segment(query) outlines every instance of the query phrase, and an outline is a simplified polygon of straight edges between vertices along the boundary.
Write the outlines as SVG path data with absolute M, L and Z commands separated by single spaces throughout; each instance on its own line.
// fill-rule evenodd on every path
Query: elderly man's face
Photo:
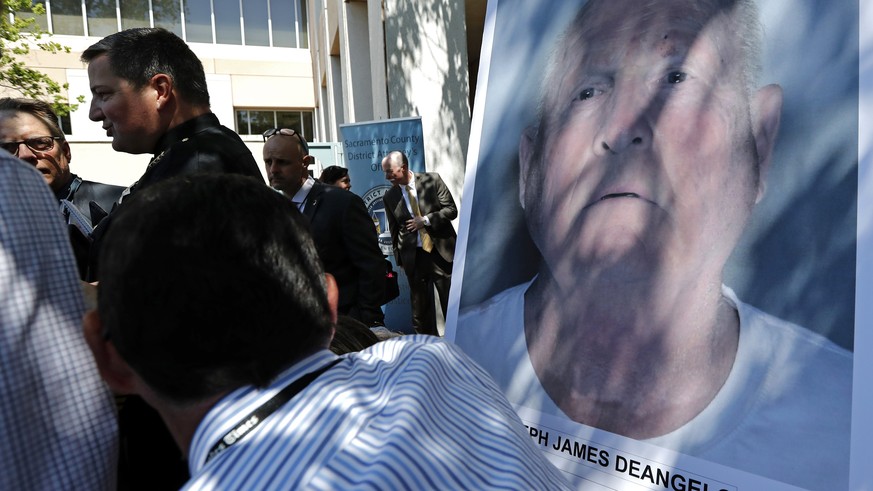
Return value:
M 579 44 L 567 51 L 578 59 L 554 82 L 558 101 L 550 106 L 541 157 L 534 162 L 532 130 L 523 136 L 520 148 L 522 199 L 532 235 L 552 271 L 616 265 L 631 279 L 639 272 L 647 276 L 657 268 L 716 268 L 719 273 L 742 231 L 759 192 L 759 162 L 766 165 L 778 124 L 782 92 L 775 86 L 762 89 L 753 99 L 759 117 L 752 122 L 740 72 L 743 59 L 733 43 L 736 29 L 726 17 L 691 19 L 687 5 L 659 5 L 656 13 L 644 16 L 634 0 L 601 1 L 590 13 Z
M 383 170 L 386 179 L 394 185 L 401 186 L 406 186 L 409 182 L 409 176 L 407 170 L 399 159 L 389 156 L 383 160 L 382 165 Z

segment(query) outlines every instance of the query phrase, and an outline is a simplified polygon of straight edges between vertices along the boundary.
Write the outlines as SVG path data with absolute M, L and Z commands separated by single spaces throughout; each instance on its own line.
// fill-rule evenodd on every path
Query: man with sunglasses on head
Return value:
M 288 196 L 308 220 L 315 243 L 326 272 L 334 276 L 339 286 L 339 313 L 359 320 L 370 327 L 384 325 L 384 315 L 381 309 L 385 288 L 385 260 L 378 245 L 378 237 L 373 223 L 361 198 L 346 190 L 319 182 L 310 176 L 308 168 L 312 160 L 306 140 L 295 130 L 287 128 L 275 128 L 264 132 L 263 160 L 270 186 Z

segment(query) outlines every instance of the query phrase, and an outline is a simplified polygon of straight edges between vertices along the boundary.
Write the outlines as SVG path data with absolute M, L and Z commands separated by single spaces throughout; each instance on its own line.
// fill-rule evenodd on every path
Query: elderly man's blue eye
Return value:
M 577 97 L 578 100 L 583 101 L 592 98 L 595 94 L 595 90 L 592 88 L 587 88 L 582 90 L 581 90 Z
M 678 71 L 675 71 L 668 74 L 666 79 L 667 83 L 674 84 L 680 83 L 685 81 L 687 77 L 686 73 Z

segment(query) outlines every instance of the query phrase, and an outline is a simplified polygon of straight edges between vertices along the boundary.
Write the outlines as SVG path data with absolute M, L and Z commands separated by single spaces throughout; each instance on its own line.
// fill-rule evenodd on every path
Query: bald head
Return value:
M 408 169 L 408 160 L 405 154 L 400 151 L 391 151 L 382 161 L 382 169 L 385 174 L 386 180 L 390 181 L 393 185 L 406 186 L 410 181 L 410 173 Z
M 279 190 L 292 197 L 296 194 L 308 177 L 308 167 L 312 158 L 305 152 L 298 138 L 292 135 L 276 134 L 265 142 L 263 150 L 263 159 L 269 184 L 275 189 Z

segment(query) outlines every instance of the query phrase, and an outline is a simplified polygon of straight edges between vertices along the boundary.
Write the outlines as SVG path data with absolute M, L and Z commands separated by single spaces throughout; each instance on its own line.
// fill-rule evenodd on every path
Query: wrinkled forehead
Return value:
M 18 137 L 18 135 L 33 136 L 61 136 L 54 134 L 51 127 L 44 121 L 35 115 L 26 111 L 15 109 L 0 110 L 0 134 L 4 137 L 14 134 Z
M 740 43 L 730 15 L 730 7 L 722 7 L 719 2 L 687 2 L 683 0 L 642 1 L 636 0 L 592 0 L 579 13 L 561 37 L 547 79 L 547 85 L 554 91 L 569 79 L 575 79 L 581 71 L 601 71 L 608 75 L 622 70 L 631 64 L 654 67 L 665 63 L 678 67 L 690 62 L 707 64 L 707 71 L 733 77 L 742 72 L 742 60 L 738 56 Z

